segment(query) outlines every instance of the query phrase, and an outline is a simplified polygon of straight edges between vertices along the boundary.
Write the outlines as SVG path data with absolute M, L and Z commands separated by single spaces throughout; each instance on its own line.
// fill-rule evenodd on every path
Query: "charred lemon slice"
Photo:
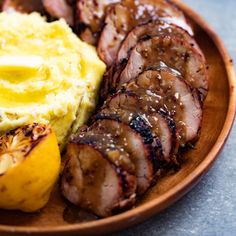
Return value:
M 8 132 L 0 138 L 0 208 L 7 209 L 16 209 L 28 212 L 32 212 L 40 209 L 48 202 L 52 188 L 58 178 L 60 167 L 60 154 L 56 137 L 51 128 L 44 125 L 34 123 L 34 124 L 27 125 Z

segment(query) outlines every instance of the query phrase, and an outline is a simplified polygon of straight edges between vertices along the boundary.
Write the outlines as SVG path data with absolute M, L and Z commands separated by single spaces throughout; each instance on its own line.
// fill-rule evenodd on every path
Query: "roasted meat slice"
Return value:
M 162 19 L 170 23 L 174 23 L 182 27 L 192 33 L 191 29 L 186 22 L 185 18 L 182 12 L 178 10 L 175 6 L 168 1 L 164 0 L 135 0 L 125 0 L 121 2 L 116 4 L 108 8 L 105 20 L 105 26 L 101 34 L 98 45 L 98 52 L 101 59 L 109 66 L 115 61 L 118 51 L 122 42 L 132 28 L 140 24 L 144 24 L 151 20 L 156 21 L 154 20 Z
M 158 70 L 148 70 L 144 72 L 135 79 L 130 82 L 126 87 L 127 91 L 135 93 L 140 96 L 139 102 L 143 107 L 143 109 L 148 110 L 158 111 L 169 116 L 173 118 L 175 122 L 177 130 L 178 139 L 183 147 L 187 142 L 194 141 L 198 136 L 198 132 L 201 124 L 202 116 L 202 110 L 200 102 L 198 97 L 195 92 L 191 90 L 190 86 L 183 80 L 181 76 L 166 68 L 164 70 L 163 68 Z
M 74 25 L 74 18 L 73 7 L 65 0 L 41 0 L 43 3 L 43 5 L 48 14 L 53 18 L 60 19 L 60 18 L 64 18 L 69 25 L 72 26 Z
M 122 1 L 120 0 L 77 0 L 76 11 L 76 17 L 77 27 L 80 32 L 79 33 L 80 38 L 88 43 L 95 45 L 97 44 L 98 38 L 101 31 L 103 27 L 106 9 L 110 4 L 116 3 Z
M 149 147 L 145 144 L 143 139 L 140 134 L 132 129 L 127 125 L 113 119 L 109 119 L 103 118 L 105 119 L 99 120 L 94 123 L 89 129 L 97 133 L 105 133 L 110 134 L 116 145 L 122 146 L 127 153 L 129 153 L 131 161 L 134 163 L 135 169 L 135 174 L 137 178 L 137 194 L 141 195 L 147 190 L 153 180 L 154 176 L 155 176 L 155 172 L 153 164 L 151 157 L 151 153 Z
M 194 48 L 198 53 L 200 55 L 204 58 L 201 50 L 196 42 L 192 36 L 188 34 L 185 30 L 175 25 L 167 23 L 163 21 L 157 21 L 153 22 L 149 22 L 149 23 L 137 26 L 128 34 L 126 38 L 123 42 L 117 56 L 116 63 L 111 66 L 108 70 L 104 76 L 102 88 L 100 92 L 102 100 L 108 96 L 108 94 L 113 92 L 117 86 L 116 82 L 119 78 L 122 71 L 125 67 L 129 58 L 131 52 L 138 42 L 149 39 L 155 36 L 163 36 L 177 37 L 185 41 Z
M 139 97 L 134 94 L 128 93 L 118 93 L 106 101 L 103 107 L 95 117 L 95 119 L 102 119 L 106 118 L 115 119 L 129 125 L 133 129 L 140 134 L 143 138 L 145 144 L 149 145 L 152 154 L 151 156 L 156 170 L 163 168 L 166 164 L 171 165 L 174 158 L 174 148 L 179 145 L 176 144 L 175 129 L 174 122 L 170 122 L 158 113 L 149 111 L 145 112 L 142 106 L 140 106 Z
M 134 167 L 132 162 L 130 161 L 129 156 L 124 150 L 113 143 L 110 136 L 95 134 L 90 132 L 86 132 L 76 137 L 68 144 L 67 151 L 67 161 L 63 172 L 61 186 L 63 195 L 72 203 L 92 212 L 99 216 L 104 217 L 109 216 L 126 208 L 134 204 L 136 197 L 135 193 L 137 185 L 136 177 L 134 174 Z
M 205 58 L 201 55 L 187 42 L 176 37 L 164 36 L 157 36 L 152 38 L 138 43 L 133 49 L 131 53 L 127 64 L 125 68 L 122 72 L 118 80 L 119 87 L 136 77 L 143 71 L 149 68 L 162 67 L 168 67 L 178 71 L 182 75 L 184 80 L 188 82 L 193 88 L 198 90 L 202 102 L 205 98 L 208 90 L 208 78 L 206 66 Z
M 3 0 L 2 3 L 2 11 L 6 11 L 9 12 L 15 11 L 23 13 L 30 13 L 35 11 L 39 12 L 43 12 L 44 9 L 43 8 L 42 0 L 7 0 Z
M 176 36 L 179 38 L 184 40 L 194 47 L 199 53 L 200 54 L 202 54 L 201 50 L 196 42 L 192 36 L 186 31 L 180 27 L 176 25 L 167 23 L 163 21 L 157 21 L 153 22 L 150 22 L 146 24 L 136 26 L 133 30 L 130 31 L 126 38 L 123 42 L 119 50 L 118 55 L 116 61 L 117 65 L 121 63 L 129 58 L 129 54 L 139 41 L 142 40 L 150 38 L 154 36 L 168 35 L 172 36 Z

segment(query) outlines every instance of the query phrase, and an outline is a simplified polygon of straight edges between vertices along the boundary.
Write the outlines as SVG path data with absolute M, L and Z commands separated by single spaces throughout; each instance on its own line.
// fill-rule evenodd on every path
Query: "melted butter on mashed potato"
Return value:
M 84 43 L 74 34 L 64 20 L 56 21 L 52 23 L 47 23 L 43 17 L 36 13 L 33 13 L 29 15 L 16 13 L 0 13 L 0 131 L 2 132 L 32 122 L 37 122 L 46 124 L 50 123 L 56 133 L 60 145 L 63 146 L 67 137 L 70 132 L 74 131 L 85 122 L 96 104 L 97 91 L 103 74 L 105 70 L 105 65 L 97 56 L 95 48 Z

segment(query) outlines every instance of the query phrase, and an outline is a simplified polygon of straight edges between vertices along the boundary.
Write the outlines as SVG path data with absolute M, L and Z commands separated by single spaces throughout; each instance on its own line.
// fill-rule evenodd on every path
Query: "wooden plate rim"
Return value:
M 156 199 L 154 199 L 142 205 L 118 215 L 96 221 L 60 226 L 42 227 L 12 226 L 8 226 L 0 225 L 0 233 L 14 233 L 37 234 L 55 234 L 83 232 L 84 233 L 95 232 L 95 230 L 108 232 L 109 231 L 114 231 L 119 228 L 122 229 L 129 226 L 136 224 L 144 220 L 165 208 L 176 201 L 191 189 L 192 186 L 197 183 L 201 176 L 207 172 L 214 162 L 221 151 L 227 139 L 234 122 L 236 107 L 235 75 L 234 68 L 231 58 L 228 53 L 221 40 L 211 27 L 193 10 L 184 3 L 179 0 L 173 1 L 183 10 L 186 15 L 199 25 L 209 36 L 212 39 L 220 53 L 224 63 L 228 77 L 229 89 L 229 101 L 227 114 L 224 125 L 220 134 L 212 149 L 205 158 L 193 172 L 174 187 Z M 107 230 L 97 230 L 102 228 Z M 123 227 L 120 226 L 123 222 Z

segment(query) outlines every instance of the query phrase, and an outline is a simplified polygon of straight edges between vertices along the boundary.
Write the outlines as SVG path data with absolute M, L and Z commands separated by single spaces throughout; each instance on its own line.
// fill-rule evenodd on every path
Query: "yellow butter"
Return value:
M 42 57 L 36 56 L 9 56 L 5 55 L 0 57 L 0 74 L 2 71 L 4 72 L 8 71 L 6 72 L 22 71 L 22 70 L 26 72 L 27 74 L 27 72 L 32 70 L 37 71 L 43 66 L 43 61 Z

